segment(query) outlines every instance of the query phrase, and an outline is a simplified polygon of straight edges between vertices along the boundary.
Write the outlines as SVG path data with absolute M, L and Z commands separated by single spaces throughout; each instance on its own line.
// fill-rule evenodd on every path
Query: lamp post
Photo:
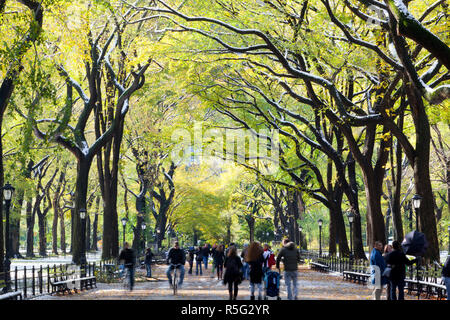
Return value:
M 3 197 L 5 204 L 6 213 L 5 237 L 5 250 L 6 248 L 4 264 L 5 272 L 5 282 L 4 292 L 8 292 L 10 289 L 10 265 L 11 249 L 10 232 L 9 223 L 10 207 L 11 201 L 15 188 L 11 184 L 7 183 L 2 188 L 3 193 Z
M 302 237 L 301 236 L 303 228 L 300 226 L 299 227 L 299 246 L 301 250 L 301 239 Z
M 82 265 L 86 264 L 86 209 L 82 208 L 79 210 L 79 214 L 81 221 L 81 236 L 82 234 L 81 241 L 81 249 L 80 264 Z
M 142 222 L 141 227 L 142 228 L 143 240 L 144 246 L 143 246 L 144 248 L 143 249 L 145 253 L 146 245 L 146 236 L 145 234 L 146 226 L 145 222 Z
M 412 199 L 412 201 L 416 216 L 416 231 L 419 231 L 419 213 L 420 205 L 422 197 L 420 195 L 416 194 L 415 194 Z
M 320 219 L 318 220 L 319 232 L 319 254 L 320 258 L 322 254 L 321 237 L 322 227 L 323 221 L 324 220 Z
M 351 211 L 350 210 L 347 214 L 348 220 L 349 220 L 350 230 L 350 260 L 352 260 L 353 256 L 353 242 L 352 229 L 352 225 L 355 217 L 353 212 Z
M 129 220 L 125 217 L 121 219 L 121 220 L 123 227 L 123 248 L 125 244 L 125 228 L 128 221 Z

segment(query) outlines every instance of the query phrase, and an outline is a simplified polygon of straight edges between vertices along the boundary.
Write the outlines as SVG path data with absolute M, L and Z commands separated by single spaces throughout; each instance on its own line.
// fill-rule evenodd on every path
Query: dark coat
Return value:
M 173 247 L 173 248 L 170 249 L 168 253 L 167 262 L 173 264 L 180 264 L 184 265 L 186 260 L 186 256 L 185 251 L 179 248 L 177 249 Z
M 279 269 L 281 260 L 283 260 L 284 267 L 285 271 L 297 271 L 298 269 L 298 264 L 300 261 L 300 253 L 293 242 L 288 242 L 287 244 L 283 246 L 283 247 L 278 254 L 276 261 L 276 268 Z
M 233 256 L 235 257 L 226 257 L 224 263 L 225 271 L 223 279 L 223 284 L 238 282 L 236 283 L 241 283 L 242 279 L 242 276 L 241 269 L 243 266 L 241 260 L 238 256 Z
M 249 276 L 250 274 L 250 282 L 253 283 L 261 283 L 264 275 L 263 271 L 263 267 L 264 259 L 263 253 L 261 253 L 261 254 L 256 261 L 248 261 L 248 263 L 250 267 Z
M 213 257 L 213 261 L 215 266 L 222 265 L 224 264 L 225 256 L 224 252 L 223 251 L 215 250 Z
M 392 270 L 390 274 L 389 280 L 394 281 L 404 280 L 406 276 L 406 265 L 411 265 L 417 261 L 417 259 L 411 260 L 408 259 L 404 253 L 400 250 L 395 250 L 388 254 L 386 259 L 386 263 L 391 266 Z
M 127 248 L 129 249 L 124 249 L 120 252 L 119 259 L 120 260 L 124 260 L 125 267 L 126 266 L 130 266 L 130 267 L 135 265 L 135 254 L 133 249 Z
M 153 254 L 150 250 L 149 252 L 146 252 L 145 259 L 144 263 L 147 264 L 151 264 L 153 256 Z

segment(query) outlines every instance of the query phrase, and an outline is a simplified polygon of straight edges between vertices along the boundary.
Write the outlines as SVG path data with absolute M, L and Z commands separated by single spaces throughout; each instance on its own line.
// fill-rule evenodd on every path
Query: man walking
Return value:
M 382 255 L 383 243 L 379 241 L 376 241 L 370 256 L 371 278 L 371 282 L 373 286 L 373 291 L 372 295 L 374 300 L 380 300 L 383 287 L 388 282 L 386 277 L 383 274 L 386 267 L 386 262 Z
M 169 266 L 166 272 L 170 286 L 172 286 L 172 279 L 171 272 L 175 267 L 176 265 L 180 265 L 176 268 L 179 268 L 180 272 L 180 276 L 178 286 L 180 290 L 184 279 L 184 275 L 185 271 L 184 266 L 186 260 L 186 256 L 184 250 L 182 250 L 179 246 L 179 245 L 178 241 L 175 241 L 174 246 L 170 249 L 168 253 L 167 262 Z
M 128 269 L 129 283 L 130 287 L 130 291 L 133 290 L 134 284 L 134 270 L 136 257 L 133 249 L 129 248 L 129 243 L 125 241 L 124 245 L 124 249 L 120 252 L 119 259 L 124 265 L 124 267 Z
M 276 268 L 280 270 L 280 262 L 282 261 L 284 265 L 284 277 L 287 290 L 288 298 L 290 300 L 297 300 L 298 291 L 297 288 L 298 263 L 300 262 L 300 253 L 297 249 L 294 242 L 289 241 L 289 239 L 284 239 L 283 246 L 278 255 L 276 261 Z M 292 284 L 293 289 L 294 290 L 290 289 Z

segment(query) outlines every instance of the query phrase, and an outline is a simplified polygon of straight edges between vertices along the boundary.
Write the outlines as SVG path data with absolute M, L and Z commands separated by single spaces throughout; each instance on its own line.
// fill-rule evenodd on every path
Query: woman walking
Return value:
M 223 282 L 226 286 L 228 283 L 229 300 L 236 300 L 238 293 L 238 286 L 242 280 L 242 275 L 241 271 L 242 265 L 241 259 L 237 255 L 237 250 L 235 246 L 229 247 L 227 255 L 224 262 L 225 271 L 223 279 Z
M 223 273 L 223 267 L 225 258 L 224 249 L 223 245 L 220 245 L 215 249 L 213 259 L 213 265 L 216 270 L 217 275 L 217 279 L 220 280 L 224 277 L 222 277 Z
M 251 268 L 249 273 L 250 277 L 250 293 L 251 295 L 250 300 L 255 300 L 255 286 L 259 287 L 258 288 L 258 300 L 262 300 L 262 283 L 264 274 L 263 271 L 264 256 L 263 255 L 264 251 L 261 245 L 257 242 L 253 242 L 248 246 L 248 251 L 246 256 L 246 260 Z

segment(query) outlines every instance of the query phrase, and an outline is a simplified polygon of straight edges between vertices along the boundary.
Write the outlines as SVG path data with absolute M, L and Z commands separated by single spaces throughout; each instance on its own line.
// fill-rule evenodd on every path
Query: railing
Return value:
M 301 250 L 301 257 L 319 263 L 329 266 L 329 270 L 332 271 L 341 273 L 344 271 L 349 271 L 370 274 L 370 264 L 368 260 L 360 259 L 352 259 L 345 257 L 340 257 L 324 255 L 320 256 L 317 252 L 313 252 Z M 438 264 L 430 265 L 418 266 L 415 264 L 407 267 L 406 274 L 406 279 L 417 281 L 423 281 L 433 283 L 440 283 L 441 279 L 442 267 L 437 265 Z
M 63 276 L 75 276 L 79 275 L 81 277 L 94 275 L 96 270 L 96 262 L 78 266 L 71 264 L 48 265 L 44 267 L 42 265 L 38 267 L 33 266 L 20 268 L 15 267 L 9 271 L 9 277 L 7 272 L 0 273 L 0 293 L 5 293 L 8 291 L 22 291 L 22 295 L 24 299 L 36 297 L 43 295 L 50 294 L 52 289 L 51 284 L 52 281 L 56 281 Z

